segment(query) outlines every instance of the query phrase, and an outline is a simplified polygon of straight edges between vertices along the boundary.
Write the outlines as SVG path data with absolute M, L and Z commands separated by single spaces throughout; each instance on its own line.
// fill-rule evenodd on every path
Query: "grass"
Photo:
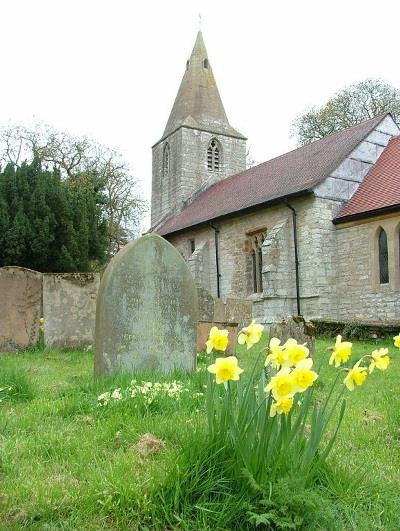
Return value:
M 156 401 L 149 407 L 137 400 L 115 400 L 107 406 L 99 407 L 97 398 L 102 392 L 128 387 L 131 378 L 124 376 L 93 380 L 93 352 L 47 350 L 14 355 L 0 354 L 0 388 L 12 388 L 0 393 L 0 530 L 27 529 L 93 530 L 102 529 L 180 529 L 184 530 L 229 529 L 255 529 L 255 522 L 244 525 L 242 517 L 249 510 L 249 499 L 240 485 L 235 485 L 219 466 L 219 455 L 203 454 L 204 397 L 198 395 L 204 392 L 206 377 L 204 369 L 190 376 L 177 374 L 169 377 L 155 377 L 159 382 L 179 379 L 187 390 L 183 392 L 179 401 L 172 397 Z M 274 514 L 274 529 L 289 528 L 282 507 L 290 511 L 292 502 L 307 512 L 309 518 L 295 528 L 313 529 L 400 530 L 400 485 L 399 462 L 400 440 L 400 411 L 397 391 L 400 374 L 400 353 L 391 347 L 392 363 L 385 374 L 375 371 L 363 387 L 347 394 L 347 411 L 335 446 L 329 458 L 329 469 L 314 490 L 295 498 L 295 484 L 270 486 L 282 503 L 273 507 L 273 496 L 263 504 Z M 135 445 L 142 435 L 149 432 L 166 443 L 159 452 L 146 456 L 135 450 Z M 318 385 L 318 393 L 324 394 L 336 372 L 325 364 Z M 353 359 L 376 348 L 376 342 L 355 343 Z M 332 340 L 318 340 L 316 366 L 327 357 L 325 350 Z M 250 368 L 254 361 L 252 351 L 240 350 L 238 356 L 244 368 Z M 142 375 L 136 379 L 155 380 L 151 375 Z M 388 339 L 377 346 L 392 346 Z M 265 523 L 257 529 L 269 529 Z

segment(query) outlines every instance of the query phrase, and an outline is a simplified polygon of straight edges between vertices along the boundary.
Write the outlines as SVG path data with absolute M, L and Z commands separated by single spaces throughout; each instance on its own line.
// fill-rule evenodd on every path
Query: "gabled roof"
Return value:
M 215 80 L 201 32 L 199 30 L 196 41 L 191 55 L 170 115 L 162 139 L 180 127 L 183 126 L 241 138 L 245 138 L 229 124 Z
M 235 175 L 224 179 L 211 186 L 203 192 L 178 213 L 155 229 L 158 234 L 165 235 L 259 205 L 267 203 L 293 195 L 307 192 L 326 178 L 389 113 L 386 113 L 334 134 L 299 148 Z
M 365 217 L 369 215 L 377 214 L 389 209 L 393 210 L 397 207 L 400 211 L 400 137 L 398 136 L 391 139 L 379 158 L 375 164 L 370 170 L 354 194 L 344 207 L 339 212 L 333 223 L 342 223 L 351 219 Z

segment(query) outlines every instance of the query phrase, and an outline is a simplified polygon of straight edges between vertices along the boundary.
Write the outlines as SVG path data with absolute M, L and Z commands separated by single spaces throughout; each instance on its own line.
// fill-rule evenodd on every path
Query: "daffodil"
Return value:
M 239 376 L 244 370 L 239 367 L 237 358 L 233 356 L 222 358 L 217 358 L 215 363 L 209 366 L 208 369 L 209 372 L 216 375 L 216 383 L 218 384 L 227 382 L 231 380 L 239 380 Z
M 254 320 L 253 320 L 250 325 L 242 329 L 239 334 L 238 339 L 238 343 L 241 345 L 246 344 L 249 350 L 254 344 L 258 343 L 264 330 L 264 326 L 260 324 L 256 324 Z
M 284 367 L 278 372 L 276 376 L 272 377 L 270 382 L 265 388 L 265 392 L 271 391 L 274 398 L 278 401 L 283 398 L 291 398 L 295 392 L 295 383 L 292 376 L 290 367 Z
M 331 366 L 335 362 L 335 367 L 339 367 L 341 363 L 346 363 L 351 356 L 352 346 L 352 342 L 342 342 L 342 335 L 337 335 L 336 342 L 332 354 L 330 358 L 329 363 Z
M 209 355 L 213 349 L 219 351 L 225 351 L 227 347 L 229 342 L 228 335 L 228 330 L 220 330 L 215 326 L 210 329 L 209 339 L 206 342 L 206 351 Z
M 276 414 L 289 413 L 292 408 L 293 404 L 293 398 L 282 398 L 271 404 L 270 413 L 270 417 L 274 417 Z
M 361 360 L 359 360 L 352 369 L 350 369 L 346 377 L 343 382 L 350 391 L 354 390 L 355 385 L 360 386 L 363 384 L 367 376 L 367 367 L 360 366 Z
M 269 345 L 269 353 L 266 358 L 265 367 L 271 364 L 273 368 L 280 369 L 284 365 L 286 365 L 287 357 L 284 346 L 280 344 L 282 342 L 276 338 L 271 338 Z
M 302 360 L 309 356 L 309 350 L 305 345 L 298 344 L 296 339 L 289 338 L 283 346 L 285 350 L 287 358 L 291 366 L 295 366 Z
M 375 367 L 380 370 L 386 370 L 390 362 L 390 359 L 388 355 L 388 348 L 381 348 L 378 350 L 373 351 L 371 355 L 372 359 L 369 368 L 369 373 L 372 373 L 375 368 Z
M 398 335 L 393 337 L 394 342 L 394 346 L 400 349 L 400 334 Z
M 297 365 L 293 370 L 291 374 L 292 378 L 294 382 L 296 392 L 302 392 L 311 386 L 318 377 L 318 374 L 314 371 L 312 371 L 313 360 L 311 358 L 307 358 L 300 361 Z

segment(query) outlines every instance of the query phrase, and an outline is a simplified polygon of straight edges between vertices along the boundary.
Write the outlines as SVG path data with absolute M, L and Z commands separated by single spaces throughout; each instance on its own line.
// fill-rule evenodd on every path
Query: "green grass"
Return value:
M 178 401 L 168 397 L 151 405 L 135 407 L 135 400 L 114 401 L 105 407 L 99 407 L 97 397 L 103 392 L 128 386 L 131 378 L 123 377 L 93 380 L 93 353 L 77 351 L 41 351 L 12 355 L 0 354 L 0 388 L 7 386 L 13 389 L 0 395 L 0 529 L 82 529 L 86 530 L 109 529 L 252 529 L 239 522 L 249 507 L 245 491 L 223 474 L 227 471 L 219 470 L 219 455 L 204 455 L 204 397 L 192 395 L 205 391 L 206 376 L 203 370 L 191 376 L 155 377 L 158 382 L 180 379 L 187 389 Z M 282 502 L 281 507 L 295 503 L 308 511 L 307 529 L 400 530 L 400 483 L 399 464 L 400 442 L 400 407 L 397 388 L 400 375 L 400 353 L 391 347 L 392 361 L 386 373 L 375 371 L 363 387 L 347 394 L 347 411 L 336 444 L 329 458 L 329 469 L 314 490 L 292 502 L 296 484 L 270 486 Z M 163 440 L 166 446 L 159 452 L 146 457 L 135 452 L 133 447 L 140 437 L 148 431 Z M 324 394 L 336 372 L 324 362 L 317 393 Z M 353 360 L 376 348 L 376 341 L 355 343 Z M 328 357 L 325 349 L 333 341 L 319 340 L 315 364 Z M 244 369 L 252 366 L 254 353 L 241 350 L 238 355 Z M 274 511 L 281 520 L 277 528 L 284 528 L 284 518 L 276 505 Z M 150 375 L 142 375 L 139 379 L 154 380 Z M 391 346 L 389 339 L 377 346 Z M 311 508 L 314 499 L 319 512 Z

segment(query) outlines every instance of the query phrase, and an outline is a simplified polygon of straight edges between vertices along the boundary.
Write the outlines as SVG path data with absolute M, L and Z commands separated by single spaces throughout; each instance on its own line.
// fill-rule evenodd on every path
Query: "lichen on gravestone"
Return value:
M 169 243 L 158 235 L 148 234 L 130 243 L 111 260 L 102 278 L 97 299 L 95 342 L 96 346 L 95 365 L 95 374 L 120 372 L 153 371 L 168 373 L 176 369 L 192 372 L 196 367 L 196 330 L 198 315 L 197 290 L 189 269 L 179 252 Z

